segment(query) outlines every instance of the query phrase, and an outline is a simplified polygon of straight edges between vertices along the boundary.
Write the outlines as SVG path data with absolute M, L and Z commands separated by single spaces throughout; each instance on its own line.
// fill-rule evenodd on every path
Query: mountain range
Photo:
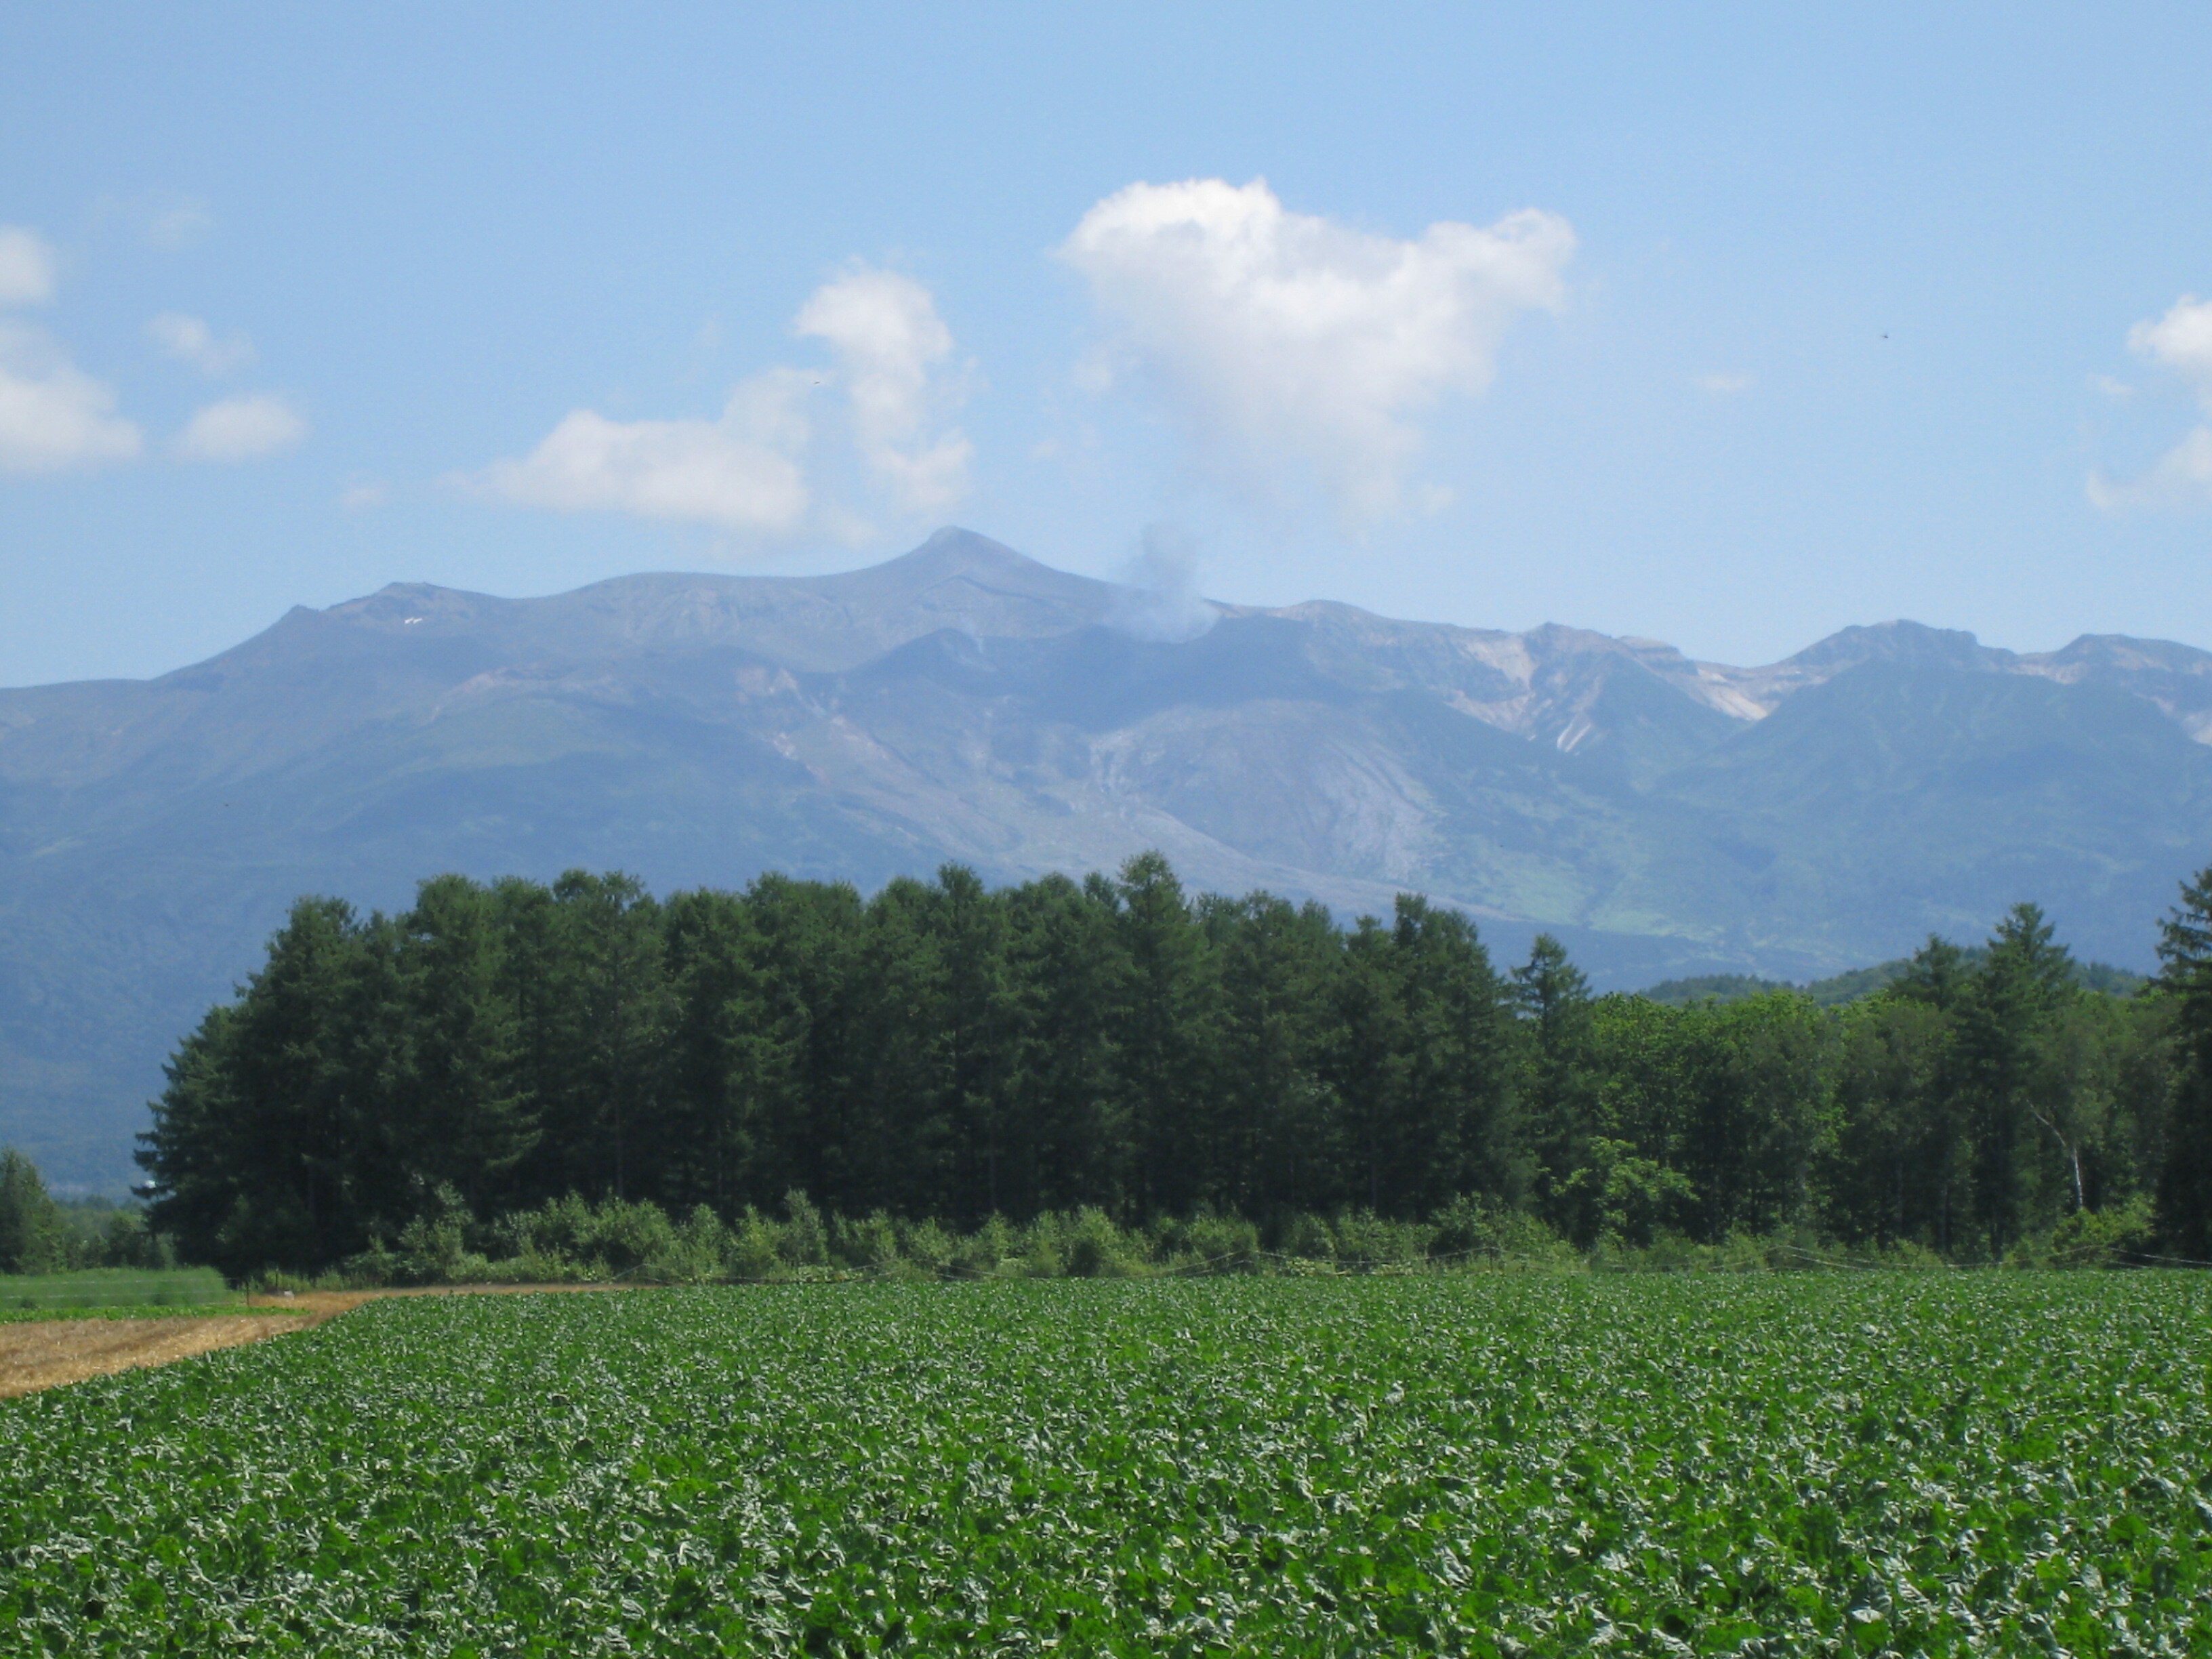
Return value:
M 1384 618 L 1334 602 L 1274 609 L 1180 602 L 1055 570 L 969 532 L 948 530 L 889 564 L 827 577 L 636 574 L 547 599 L 508 599 L 407 583 L 321 611 L 298 609 L 232 651 L 159 678 L 0 690 L 0 1140 L 26 1146 L 59 1182 L 112 1187 L 129 1174 L 129 1144 L 175 1039 L 247 971 L 293 896 L 319 890 L 391 908 L 433 872 L 550 876 L 569 866 L 628 868 L 656 887 L 741 884 L 767 868 L 861 885 L 959 860 L 996 880 L 1103 868 L 1158 847 L 1194 888 L 1270 890 L 1371 912 L 1407 888 L 1468 908 L 1500 956 L 1517 956 L 1540 927 L 1559 933 L 1600 985 L 1725 972 L 1801 980 L 1899 955 L 1931 932 L 1978 939 L 2013 900 L 2039 900 L 2080 953 L 2143 969 L 2177 882 L 2212 857 L 2212 653 L 2170 642 L 2088 635 L 2055 653 L 2021 655 L 1908 622 L 1848 629 L 1778 664 L 1748 669 L 1693 661 L 1666 644 L 1549 625 L 1521 634 Z

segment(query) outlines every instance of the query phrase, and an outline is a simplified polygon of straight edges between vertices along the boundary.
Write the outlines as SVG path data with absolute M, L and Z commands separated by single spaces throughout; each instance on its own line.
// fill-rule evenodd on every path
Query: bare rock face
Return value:
M 1601 984 L 1719 970 L 1808 976 L 1903 953 L 1931 930 L 1974 937 L 2016 898 L 2041 902 L 2082 954 L 2142 967 L 2177 880 L 2212 856 L 2212 653 L 2105 635 L 2027 657 L 1906 622 L 1848 629 L 1781 663 L 1751 669 L 1692 661 L 1665 644 L 1549 625 L 1522 635 L 1389 619 L 1328 602 L 1273 611 L 1156 599 L 1049 568 L 975 535 L 950 531 L 877 568 L 806 579 L 647 574 L 527 601 L 404 584 L 320 611 L 297 610 L 229 653 L 158 679 L 0 690 L 0 1141 L 23 1143 L 61 1180 L 117 1181 L 165 1052 L 245 972 L 292 897 L 319 890 L 391 908 L 434 872 L 550 876 L 573 866 L 629 868 L 657 887 L 742 884 L 765 869 L 873 884 L 955 859 L 998 880 L 1112 866 L 1143 848 L 1163 848 L 1193 886 L 1313 896 L 1344 911 L 1383 908 L 1401 887 L 1468 907 L 1501 954 L 1518 955 L 1539 927 L 1560 933 Z

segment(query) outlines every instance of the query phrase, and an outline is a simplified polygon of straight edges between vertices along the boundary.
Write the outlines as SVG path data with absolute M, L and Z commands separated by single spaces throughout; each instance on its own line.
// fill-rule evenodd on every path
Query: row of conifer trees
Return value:
M 1501 973 L 1462 914 L 1403 896 L 1390 920 L 1352 922 L 1264 894 L 1190 896 L 1161 856 L 1079 883 L 1057 876 L 995 890 L 958 866 L 862 897 L 852 886 L 764 876 L 741 893 L 696 890 L 658 901 L 627 876 L 573 872 L 553 883 L 432 878 L 404 914 L 362 915 L 337 898 L 301 899 L 248 982 L 179 1045 L 141 1156 L 156 1195 L 151 1221 L 186 1255 L 232 1272 L 324 1270 L 455 1200 L 486 1223 L 572 1194 L 734 1217 L 799 1193 L 831 1215 L 934 1218 L 956 1230 L 1092 1206 L 1124 1223 L 1214 1213 L 1277 1226 L 1300 1214 L 1425 1218 L 1461 1199 L 1535 1218 L 1578 1246 L 1780 1234 L 1995 1260 L 2074 1217 L 2125 1216 L 2143 1253 L 2205 1257 L 2208 1075 L 2212 1075 L 2212 890 L 2200 878 L 2167 925 L 2166 979 L 2130 999 L 2088 991 L 2032 905 L 2015 908 L 1977 959 L 1933 939 L 1886 991 L 1834 1010 L 1789 993 L 1677 1009 L 1631 996 L 1595 996 L 1553 939 Z

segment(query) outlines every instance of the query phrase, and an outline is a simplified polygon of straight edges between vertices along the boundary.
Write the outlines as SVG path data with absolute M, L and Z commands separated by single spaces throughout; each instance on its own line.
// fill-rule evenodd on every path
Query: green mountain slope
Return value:
M 572 865 L 629 868 L 656 886 L 740 884 L 769 867 L 861 884 L 959 859 L 995 880 L 1103 867 L 1158 846 L 1195 887 L 1266 887 L 1352 910 L 1383 908 L 1401 886 L 1468 906 L 1501 954 L 1518 955 L 1539 927 L 1559 933 L 1601 985 L 1726 973 L 1802 981 L 1910 951 L 1931 930 L 1972 939 L 2016 898 L 2040 901 L 2081 954 L 2142 969 L 2174 883 L 2212 852 L 2212 654 L 2160 642 L 2090 638 L 2045 657 L 2019 657 L 1908 623 L 1850 629 L 1784 662 L 1752 670 L 1691 662 L 1668 647 L 1551 625 L 1523 635 L 1389 620 L 1338 605 L 1224 608 L 1196 638 L 1156 639 L 1142 595 L 1050 569 L 980 538 L 950 531 L 889 565 L 821 579 L 644 574 L 543 599 L 510 600 L 406 584 L 322 611 L 297 611 L 231 652 L 161 679 L 0 690 L 0 1140 L 27 1144 L 59 1180 L 115 1182 L 167 1048 L 242 973 L 295 895 L 313 890 L 393 907 L 431 872 L 550 876 Z

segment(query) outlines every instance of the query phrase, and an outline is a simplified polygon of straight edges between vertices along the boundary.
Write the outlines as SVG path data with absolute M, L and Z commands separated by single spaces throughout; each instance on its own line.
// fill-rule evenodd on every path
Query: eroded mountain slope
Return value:
M 2015 897 L 2037 897 L 2084 953 L 2142 966 L 2175 882 L 2212 851 L 2212 654 L 2168 643 L 2097 637 L 2028 657 L 1907 623 L 1848 629 L 1782 663 L 1749 669 L 1692 662 L 1667 646 L 1552 625 L 1522 635 L 1382 618 L 1337 604 L 1224 608 L 1197 638 L 1149 639 L 1142 598 L 952 531 L 884 567 L 819 579 L 645 574 L 523 601 L 403 584 L 324 611 L 297 611 L 235 650 L 161 679 L 0 690 L 0 1139 L 31 1144 L 62 1178 L 113 1180 L 168 1046 L 254 959 L 289 899 L 310 890 L 394 907 L 432 871 L 551 875 L 572 865 L 628 867 L 656 886 L 742 883 L 765 868 L 875 884 L 957 859 L 1000 880 L 1110 866 L 1146 846 L 1164 848 L 1193 885 L 1315 896 L 1343 910 L 1380 909 L 1401 886 L 1468 906 L 1505 955 L 1542 927 L 1561 932 L 1603 983 L 1717 970 L 1801 976 L 1896 956 L 1930 930 L 1973 934 Z

